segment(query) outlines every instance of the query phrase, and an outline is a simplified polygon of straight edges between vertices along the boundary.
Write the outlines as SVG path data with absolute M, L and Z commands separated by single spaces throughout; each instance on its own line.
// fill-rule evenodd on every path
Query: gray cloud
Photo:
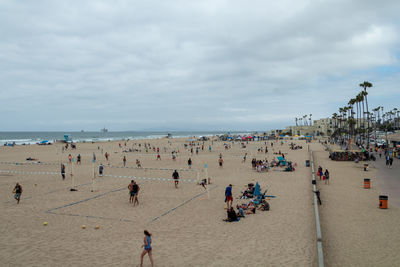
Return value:
M 97 130 L 105 125 L 112 130 L 138 130 L 150 128 L 227 129 L 265 129 L 284 126 L 293 122 L 296 116 L 313 113 L 314 118 L 329 116 L 359 91 L 358 83 L 368 80 L 375 85 L 370 91 L 370 104 L 394 107 L 399 102 L 400 94 L 395 86 L 400 82 L 399 68 L 399 19 L 396 13 L 400 6 L 399 1 L 282 1 L 278 3 L 235 1 L 111 1 L 1 1 L 0 7 L 0 87 L 2 130 Z M 383 67 L 390 71 L 379 71 Z

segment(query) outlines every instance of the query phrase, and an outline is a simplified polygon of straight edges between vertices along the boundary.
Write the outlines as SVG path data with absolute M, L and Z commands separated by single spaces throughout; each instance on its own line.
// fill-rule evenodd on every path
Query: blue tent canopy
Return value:
M 48 140 L 45 140 L 41 141 L 41 144 L 44 144 L 50 142 Z

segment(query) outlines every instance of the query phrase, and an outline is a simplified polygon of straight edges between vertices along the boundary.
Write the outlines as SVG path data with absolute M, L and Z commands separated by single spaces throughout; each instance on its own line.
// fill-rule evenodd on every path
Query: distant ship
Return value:
M 108 131 L 108 129 L 104 127 L 104 128 L 100 130 L 102 133 L 107 133 Z

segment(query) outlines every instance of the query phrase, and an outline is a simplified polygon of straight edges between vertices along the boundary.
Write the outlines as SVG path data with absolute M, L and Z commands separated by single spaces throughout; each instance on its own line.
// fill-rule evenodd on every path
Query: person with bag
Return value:
M 324 176 L 325 184 L 328 184 L 329 186 L 329 171 L 326 169 Z

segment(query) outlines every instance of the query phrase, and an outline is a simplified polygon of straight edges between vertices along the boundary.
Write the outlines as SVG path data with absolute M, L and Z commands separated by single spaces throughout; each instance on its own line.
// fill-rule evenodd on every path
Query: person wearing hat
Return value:
M 231 208 L 233 203 L 232 188 L 232 184 L 228 184 L 230 185 L 227 188 L 226 186 L 225 195 L 225 201 L 227 204 L 227 209 L 229 210 L 230 206 Z M 229 203 L 230 201 L 230 205 Z

